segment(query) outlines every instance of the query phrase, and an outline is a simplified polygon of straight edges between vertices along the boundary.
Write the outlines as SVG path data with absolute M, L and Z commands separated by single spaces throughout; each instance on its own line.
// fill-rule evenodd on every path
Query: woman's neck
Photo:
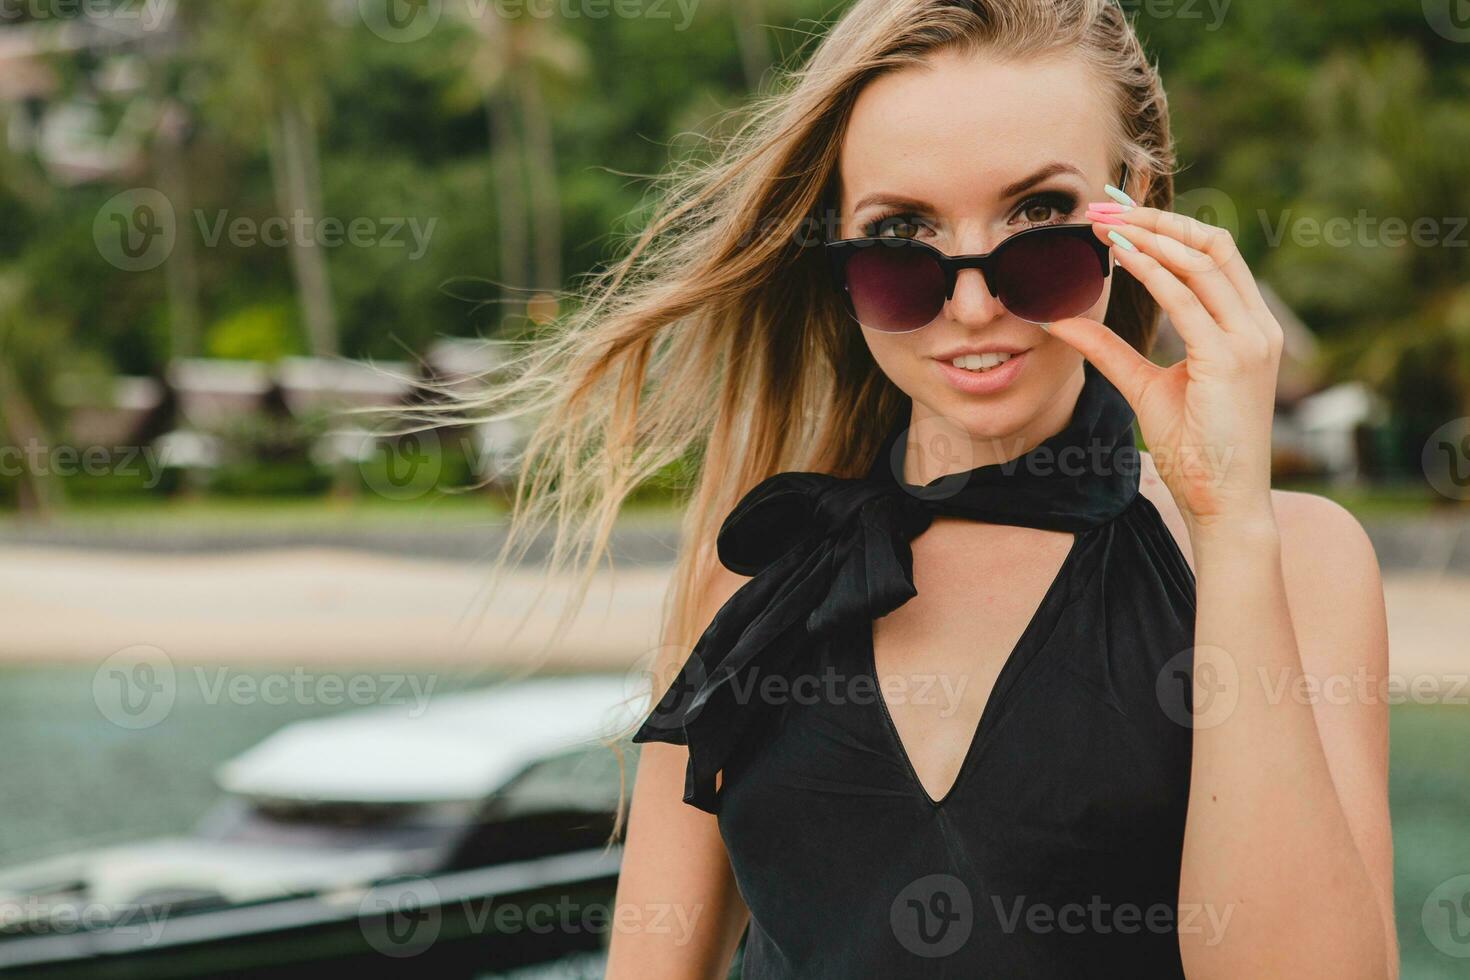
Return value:
M 1019 458 L 1064 429 L 1070 421 L 1085 381 L 1084 369 L 1080 366 L 1042 410 L 1022 427 L 1005 435 L 973 436 L 952 418 L 941 415 L 914 401 L 911 413 L 909 438 L 906 438 L 902 480 L 907 484 L 921 486 L 942 477 Z

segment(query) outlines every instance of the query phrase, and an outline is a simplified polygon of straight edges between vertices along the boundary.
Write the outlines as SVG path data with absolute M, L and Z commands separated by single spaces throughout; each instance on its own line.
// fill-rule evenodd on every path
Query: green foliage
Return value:
M 485 100 L 531 72 L 551 122 L 563 268 L 568 284 L 611 259 L 647 198 L 643 175 L 657 174 L 724 110 L 750 97 L 730 0 L 699 4 L 686 30 L 674 18 L 580 17 L 474 23 L 448 2 L 442 22 L 422 40 L 396 44 L 375 35 L 347 4 L 290 0 L 181 0 L 184 44 L 148 53 L 145 91 L 120 95 L 98 83 L 103 62 L 88 54 L 57 55 L 58 99 L 84 99 L 110 121 L 167 95 L 189 118 L 176 227 L 195 263 L 200 349 L 211 355 L 270 360 L 306 349 L 289 249 L 210 236 L 219 219 L 263 225 L 281 209 L 271 143 L 285 103 L 308 114 L 320 163 L 322 217 L 372 223 L 370 242 L 331 245 L 324 250 L 343 354 L 386 359 L 409 358 L 440 336 L 478 336 L 519 329 L 512 297 L 499 284 L 513 256 L 501 256 L 500 211 L 509 196 L 490 160 L 525 134 L 493 129 Z M 1165 76 L 1181 159 L 1180 192 L 1213 188 L 1235 205 L 1245 257 L 1327 342 L 1335 375 L 1368 379 L 1390 398 L 1433 389 L 1470 406 L 1470 249 L 1352 242 L 1342 247 L 1305 244 L 1278 230 L 1365 212 L 1376 219 L 1470 216 L 1464 147 L 1470 146 L 1470 77 L 1463 46 L 1435 33 L 1418 4 L 1385 4 L 1380 0 L 1282 0 L 1272 3 L 1125 5 Z M 76 185 L 49 178 L 33 151 L 0 151 L 0 266 L 26 281 L 26 309 L 4 343 L 20 357 L 42 415 L 54 419 L 48 381 L 83 354 L 124 374 L 160 374 L 172 352 L 177 298 L 165 267 L 130 273 L 104 260 L 92 238 L 106 201 L 131 187 L 167 187 L 156 146 L 144 144 L 135 170 Z M 842 0 L 765 0 L 761 17 L 775 60 L 794 66 L 845 4 Z M 67 15 L 61 3 L 53 10 L 30 5 L 25 20 Z
M 283 302 L 253 305 L 229 314 L 208 328 L 205 335 L 205 351 L 209 357 L 275 362 L 286 356 L 301 353 L 292 307 Z

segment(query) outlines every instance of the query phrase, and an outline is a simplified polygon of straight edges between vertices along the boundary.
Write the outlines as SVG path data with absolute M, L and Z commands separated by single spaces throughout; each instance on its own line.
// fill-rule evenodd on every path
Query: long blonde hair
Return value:
M 839 152 L 854 100 L 867 82 L 945 49 L 988 52 L 1013 60 L 1062 51 L 1082 56 L 1112 88 L 1117 121 L 1111 157 L 1131 175 L 1129 191 L 1152 207 L 1171 205 L 1175 161 L 1162 82 L 1121 9 L 1111 0 L 858 0 L 838 19 L 808 59 L 750 105 L 706 160 L 674 166 L 659 182 L 658 207 L 619 262 L 584 282 L 574 311 L 519 346 L 506 376 L 475 402 L 474 414 L 485 419 L 530 414 L 535 424 L 521 460 L 509 532 L 496 569 L 521 557 L 534 537 L 554 527 L 549 571 L 581 570 L 567 618 L 581 602 L 623 502 L 634 489 L 670 466 L 682 464 L 695 474 L 682 521 L 682 544 L 664 610 L 664 643 L 689 649 L 702 629 L 697 605 L 715 568 L 714 541 L 720 523 L 744 492 L 772 473 L 794 468 L 851 476 L 861 471 L 905 400 L 878 368 L 829 287 L 815 235 L 834 208 Z M 1136 281 L 1117 268 L 1106 323 L 1138 349 L 1147 352 L 1155 331 L 1157 305 Z

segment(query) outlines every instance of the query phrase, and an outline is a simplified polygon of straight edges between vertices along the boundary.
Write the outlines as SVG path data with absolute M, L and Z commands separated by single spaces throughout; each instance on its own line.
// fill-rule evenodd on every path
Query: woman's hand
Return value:
M 1142 435 L 1162 478 L 1194 533 L 1271 524 L 1270 443 L 1278 367 L 1284 337 L 1229 232 L 1185 216 L 1146 207 L 1096 205 L 1087 213 L 1099 238 L 1112 243 L 1115 262 L 1141 282 L 1169 315 L 1186 348 L 1186 359 L 1169 367 L 1156 366 L 1100 322 L 1078 317 L 1051 324 L 1050 331 L 1083 354 L 1114 384 L 1134 408 Z M 1136 249 L 1109 237 L 1116 232 Z

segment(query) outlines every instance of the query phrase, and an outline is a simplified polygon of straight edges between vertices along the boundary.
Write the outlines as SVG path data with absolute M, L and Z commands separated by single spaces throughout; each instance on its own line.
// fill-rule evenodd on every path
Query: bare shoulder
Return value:
M 1282 538 L 1283 560 L 1304 567 L 1315 567 L 1377 579 L 1377 560 L 1370 540 L 1358 520 L 1345 508 L 1326 497 L 1302 492 L 1272 490 L 1273 509 Z M 1187 526 L 1173 498 L 1159 476 L 1151 454 L 1141 453 L 1140 490 L 1153 504 L 1187 556 L 1190 552 Z
M 1274 489 L 1272 500 L 1281 542 L 1282 567 L 1288 599 L 1298 626 L 1313 637 L 1350 638 L 1355 642 L 1310 644 L 1319 650 L 1336 650 L 1343 656 L 1378 661 L 1387 655 L 1380 639 L 1385 630 L 1382 583 L 1376 555 L 1370 539 L 1358 520 L 1338 503 L 1319 495 Z M 1149 453 L 1141 453 L 1140 491 L 1152 502 L 1189 562 L 1193 564 L 1188 528 L 1174 500 L 1160 478 Z
M 750 581 L 750 577 L 735 573 L 719 562 L 715 562 L 706 582 L 699 607 L 699 616 L 701 625 L 706 625 L 737 590 Z
M 1311 644 L 1315 656 L 1344 658 L 1371 667 L 1386 667 L 1387 649 L 1383 586 L 1377 557 L 1371 540 L 1359 521 L 1340 504 L 1320 496 L 1299 492 L 1273 491 L 1273 505 L 1280 534 L 1283 577 L 1295 621 L 1311 635 L 1329 640 L 1326 644 Z
M 1346 508 L 1327 498 L 1309 493 L 1275 490 L 1272 494 L 1274 511 L 1282 538 L 1283 561 L 1329 573 L 1334 580 L 1343 577 L 1369 579 L 1376 583 L 1379 577 L 1377 558 L 1370 539 L 1361 524 Z

